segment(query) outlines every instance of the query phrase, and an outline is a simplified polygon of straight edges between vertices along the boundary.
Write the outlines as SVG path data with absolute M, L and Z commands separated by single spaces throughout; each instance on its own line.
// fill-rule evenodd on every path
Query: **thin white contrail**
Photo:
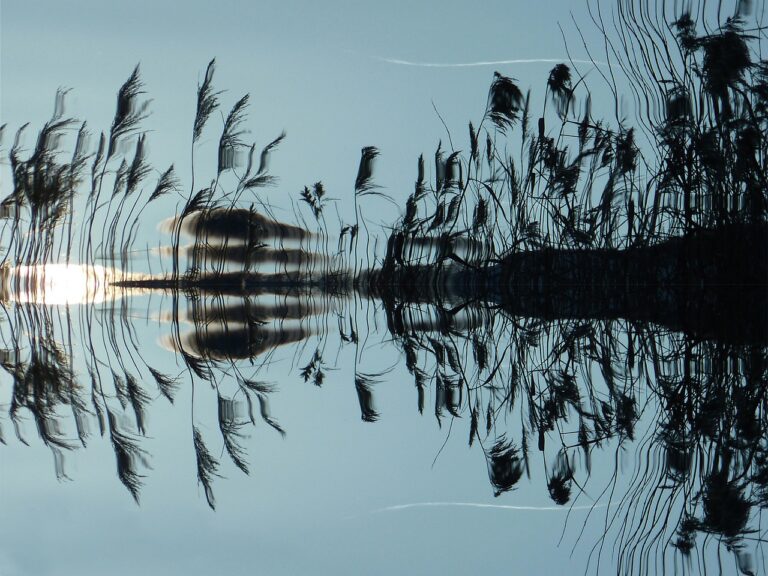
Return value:
M 571 60 L 564 58 L 557 59 L 549 58 L 517 59 L 486 61 L 482 61 L 455 63 L 419 62 L 392 58 L 376 57 L 377 60 L 390 64 L 415 67 L 440 68 L 454 68 L 477 67 L 511 64 L 559 63 L 571 62 L 577 64 L 585 64 L 599 66 L 606 66 L 604 62 L 579 59 Z
M 456 507 L 483 508 L 524 511 L 566 512 L 576 510 L 591 510 L 597 508 L 606 508 L 611 504 L 598 504 L 586 506 L 526 506 L 502 505 L 482 503 L 462 502 L 420 502 L 415 503 L 396 505 L 374 510 L 370 513 L 381 513 L 398 511 L 416 508 L 439 507 Z

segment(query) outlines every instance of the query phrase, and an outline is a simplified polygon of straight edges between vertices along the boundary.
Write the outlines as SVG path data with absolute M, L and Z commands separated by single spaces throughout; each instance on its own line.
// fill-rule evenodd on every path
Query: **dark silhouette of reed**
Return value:
M 298 211 L 296 224 L 277 222 L 258 191 L 277 182 L 269 172 L 269 159 L 286 135 L 282 134 L 264 146 L 256 162 L 256 145 L 245 142 L 248 94 L 237 100 L 223 120 L 212 182 L 199 189 L 195 149 L 223 95 L 213 88 L 215 61 L 210 61 L 198 90 L 192 137 L 192 170 L 190 188 L 171 224 L 171 274 L 153 279 L 159 287 L 242 283 L 244 287 L 277 280 L 253 270 L 266 250 L 292 250 L 297 270 L 289 270 L 283 258 L 284 283 L 328 283 L 330 290 L 364 285 L 377 291 L 460 281 L 474 287 L 490 285 L 642 285 L 655 289 L 667 285 L 765 284 L 768 276 L 764 247 L 768 242 L 768 203 L 763 162 L 766 138 L 765 63 L 759 58 L 763 30 L 749 28 L 746 4 L 738 3 L 732 16 L 721 22 L 696 22 L 688 11 L 661 27 L 671 13 L 665 4 L 655 6 L 654 18 L 644 18 L 634 0 L 619 0 L 613 8 L 618 29 L 609 31 L 601 2 L 590 4 L 590 15 L 607 40 L 605 57 L 615 69 L 636 81 L 630 87 L 638 104 L 637 129 L 617 115 L 616 126 L 593 115 L 590 91 L 584 75 L 566 63 L 556 65 L 547 76 L 541 113 L 537 115 L 531 91 L 524 92 L 513 79 L 495 72 L 480 123 L 469 123 L 467 153 L 437 145 L 431 179 L 427 178 L 424 156 L 419 157 L 416 184 L 401 218 L 389 229 L 380 268 L 370 265 L 371 247 L 378 244 L 363 215 L 368 203 L 390 198 L 374 182 L 375 147 L 363 147 L 354 185 L 355 224 L 339 223 L 338 251 L 332 255 L 326 217 L 327 193 L 321 181 L 298 192 L 316 224 L 314 233 Z M 77 124 L 64 116 L 64 92 L 58 93 L 53 118 L 40 131 L 35 149 L 23 160 L 20 128 L 9 151 L 14 190 L 1 204 L 10 218 L 10 240 L 4 264 L 38 265 L 70 257 L 75 198 L 90 161 L 91 181 L 80 238 L 82 264 L 92 263 L 96 255 L 126 270 L 144 206 L 179 190 L 181 185 L 172 165 L 151 186 L 146 137 L 140 129 L 149 111 L 138 67 L 118 91 L 116 113 L 108 134 L 102 133 L 95 153 L 89 152 L 86 125 L 81 123 L 70 159 L 64 160 L 60 140 Z M 599 69 L 618 101 L 620 83 Z M 181 248 L 182 233 L 192 235 L 193 249 Z M 230 249 L 240 257 L 209 259 Z M 348 238 L 352 264 L 349 271 L 344 241 Z M 366 244 L 365 263 L 360 256 L 361 234 Z M 30 234 L 21 225 L 28 210 Z M 633 64 L 640 54 L 647 54 L 639 68 Z M 306 268 L 298 256 L 307 251 Z
M 643 285 L 653 290 L 666 285 L 765 285 L 768 280 L 765 247 L 768 242 L 768 198 L 763 161 L 766 143 L 764 67 L 760 49 L 764 31 L 757 23 L 748 21 L 747 3 L 737 2 L 732 17 L 715 22 L 696 20 L 695 12 L 680 12 L 671 20 L 672 5 L 620 0 L 607 9 L 602 2 L 590 2 L 590 15 L 606 39 L 606 59 L 613 68 L 610 77 L 599 68 L 615 97 L 618 111 L 621 85 L 615 74 L 628 76 L 638 110 L 638 130 L 617 114 L 617 126 L 593 116 L 592 99 L 584 74 L 564 63 L 554 67 L 547 78 L 543 108 L 537 122 L 530 90 L 526 94 L 513 79 L 495 72 L 482 121 L 469 124 L 467 154 L 438 145 L 434 158 L 434 182 L 426 181 L 424 157 L 419 158 L 415 190 L 407 200 L 405 213 L 389 233 L 383 267 L 373 277 L 373 282 L 399 290 L 403 284 L 432 284 L 444 282 L 459 268 L 460 280 L 474 285 L 530 283 L 539 287 L 602 285 L 616 286 Z

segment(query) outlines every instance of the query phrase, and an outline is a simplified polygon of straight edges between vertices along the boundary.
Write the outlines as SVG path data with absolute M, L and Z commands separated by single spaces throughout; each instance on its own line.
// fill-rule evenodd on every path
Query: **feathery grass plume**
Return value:
M 702 73 L 706 89 L 711 97 L 714 109 L 716 114 L 721 113 L 725 115 L 725 119 L 729 118 L 731 113 L 731 99 L 728 90 L 738 88 L 744 85 L 746 72 L 753 66 L 747 41 L 749 37 L 744 34 L 742 22 L 739 18 L 729 19 L 718 33 L 706 36 L 699 39 L 704 53 L 702 67 Z
M 703 503 L 704 517 L 700 528 L 711 533 L 720 534 L 729 538 L 735 538 L 743 534 L 749 520 L 752 504 L 747 497 L 740 482 L 728 478 L 728 469 L 716 470 L 705 479 L 703 494 Z
M 218 106 L 218 96 L 222 93 L 212 91 L 212 83 L 215 67 L 215 59 L 211 59 L 207 67 L 203 83 L 198 85 L 197 102 L 193 131 L 193 143 L 199 139 L 202 133 L 205 124 L 212 113 Z
M 127 408 L 128 401 L 128 397 L 125 382 L 122 377 L 113 370 L 111 372 L 116 395 L 123 409 Z
M 476 130 L 472 122 L 470 120 L 469 124 L 470 148 L 470 155 L 471 159 L 477 162 L 479 159 L 479 152 L 478 135 Z
M 480 197 L 474 209 L 472 229 L 476 231 L 480 230 L 486 223 L 488 219 L 488 204 L 484 197 Z
M 134 499 L 138 504 L 143 476 L 137 472 L 137 465 L 140 461 L 145 467 L 148 465 L 146 452 L 141 448 L 137 440 L 119 430 L 117 417 L 107 408 L 110 438 L 116 459 L 118 477 L 131 494 Z
M 503 493 L 513 489 L 522 476 L 524 471 L 524 465 L 520 457 L 520 451 L 513 443 L 502 436 L 495 442 L 493 446 L 486 454 L 489 478 L 495 489 L 494 496 L 497 497 Z
M 198 212 L 203 210 L 210 205 L 214 191 L 213 184 L 209 187 L 200 189 L 190 200 L 185 206 L 182 212 L 182 218 L 187 216 L 194 212 Z
M 370 195 L 376 195 L 391 200 L 391 198 L 385 194 L 375 191 L 378 187 L 373 181 L 373 171 L 375 158 L 379 155 L 379 151 L 373 146 L 368 146 L 361 149 L 361 157 L 355 182 L 354 192 L 355 210 L 355 225 L 350 230 L 350 251 L 354 250 L 353 276 L 357 282 L 358 276 L 358 267 L 361 263 L 358 257 L 358 249 L 359 241 L 358 234 L 360 231 L 360 207 L 358 201 L 359 197 Z
M 379 151 L 374 146 L 368 146 L 361 149 L 361 157 L 355 182 L 355 195 L 364 195 L 373 191 L 376 187 L 373 181 L 373 170 L 375 158 L 379 155 Z
M 263 393 L 258 393 L 257 398 L 259 403 L 260 415 L 265 422 L 284 437 L 287 433 L 285 431 L 271 414 L 268 397 Z
M 439 370 L 435 374 L 435 418 L 437 421 L 438 428 L 443 428 L 443 408 L 445 408 L 445 387 L 442 376 Z
M 126 372 L 125 375 L 126 388 L 127 394 L 134 412 L 137 429 L 141 435 L 145 435 L 146 431 L 145 426 L 145 417 L 144 415 L 147 404 L 151 401 L 151 398 L 132 374 Z
M 257 174 L 264 174 L 267 172 L 269 165 L 269 160 L 271 152 L 286 138 L 286 133 L 284 130 L 278 137 L 264 147 L 261 153 L 259 166 Z
M 440 140 L 434 156 L 435 166 L 435 192 L 440 192 L 444 186 L 445 176 L 445 171 L 446 167 L 442 149 L 442 143 Z
M 244 190 L 253 190 L 258 188 L 262 188 L 276 185 L 278 181 L 277 177 L 271 175 L 265 174 L 257 175 L 250 178 L 244 182 L 243 187 Z
M 147 201 L 149 203 L 171 192 L 177 191 L 179 188 L 179 181 L 175 173 L 174 165 L 171 165 L 161 176 L 158 180 L 154 189 Z
M 124 158 L 116 177 L 112 196 L 107 206 L 107 212 L 102 232 L 104 245 L 109 246 L 110 254 L 115 254 L 116 230 L 127 198 L 134 192 L 152 169 L 146 161 L 145 141 L 146 136 L 142 134 L 137 139 L 134 156 L 129 167 Z M 113 198 L 120 193 L 123 183 L 125 192 L 120 200 L 108 228 L 107 222 Z M 138 200 L 138 196 L 134 205 Z
M 451 416 L 458 418 L 462 417 L 460 413 L 463 396 L 463 381 L 459 378 L 445 374 L 443 374 L 440 379 L 443 391 L 443 400 L 442 405 L 447 409 Z
M 319 349 L 316 349 L 309 363 L 302 368 L 301 369 L 300 373 L 304 382 L 307 383 L 312 376 L 321 366 L 323 361 L 322 356 Z M 340 333 L 345 340 L 345 342 L 347 338 L 340 330 Z
M 458 218 L 459 212 L 459 208 L 461 200 L 461 196 L 456 196 L 452 198 L 448 205 L 448 208 L 446 216 L 446 223 L 451 224 Z
M 305 185 L 301 193 L 301 201 L 305 202 L 310 208 L 315 218 L 319 219 L 323 209 L 323 205 L 319 200 L 317 196 L 316 192 L 314 193 Z
M 410 194 L 406 202 L 406 211 L 404 216 L 402 225 L 405 230 L 411 230 L 415 224 L 418 211 L 418 207 L 416 199 L 414 194 Z
M 472 446 L 477 435 L 479 418 L 479 412 L 480 408 L 478 399 L 475 404 L 474 408 L 472 409 L 470 422 L 469 447 Z
M 197 472 L 198 482 L 203 485 L 204 490 L 207 502 L 210 507 L 215 510 L 215 499 L 212 484 L 214 478 L 219 476 L 218 472 L 219 462 L 210 452 L 204 443 L 202 435 L 197 427 L 193 426 L 193 442 L 197 465 Z
M 142 93 L 143 83 L 140 78 L 139 65 L 137 65 L 130 76 L 118 91 L 116 110 L 110 131 L 109 142 L 106 158 L 110 158 L 114 155 L 118 141 L 122 138 L 131 134 L 137 130 L 140 122 L 148 116 L 149 101 L 138 102 L 138 98 Z
M 253 169 L 253 164 L 254 156 L 256 148 L 256 144 L 254 142 L 250 147 L 248 153 L 248 157 L 246 167 L 242 180 L 243 181 L 247 180 L 250 176 Z
M 127 174 L 126 185 L 126 196 L 132 194 L 141 182 L 149 173 L 151 168 L 146 159 L 145 142 L 146 136 L 142 134 L 137 140 L 134 157 Z
M 621 130 L 616 139 L 616 146 L 615 150 L 616 158 L 620 172 L 623 175 L 635 170 L 637 166 L 637 160 L 639 151 L 635 143 L 634 132 L 634 127 L 627 130 Z
M 114 181 L 113 182 L 112 197 L 119 195 L 123 190 L 126 183 L 130 167 L 124 158 L 115 173 Z
M 502 133 L 511 128 L 517 123 L 524 100 L 523 94 L 513 79 L 502 75 L 498 72 L 494 72 L 494 80 L 489 91 L 488 104 L 488 115 L 492 121 Z
M 244 173 L 240 178 L 237 188 L 234 192 L 224 195 L 227 197 L 234 193 L 234 197 L 231 201 L 232 206 L 236 206 L 243 191 L 275 185 L 279 179 L 268 174 L 269 160 L 271 151 L 276 148 L 286 135 L 284 131 L 277 138 L 265 146 L 261 153 L 259 166 L 256 172 L 252 174 L 254 162 L 255 142 L 249 149 L 246 169 Z
M 241 379 L 237 381 L 241 384 L 241 385 L 254 392 L 260 394 L 269 394 L 275 392 L 276 388 L 275 385 L 267 382 L 251 380 L 249 379 Z M 316 357 L 317 356 L 313 357 L 313 362 L 314 362 Z M 312 362 L 313 367 L 316 365 Z
M 89 157 L 88 148 L 90 133 L 87 128 L 87 123 L 83 121 L 78 131 L 70 165 L 70 193 L 74 194 L 81 182 L 81 175 L 86 166 L 87 161 Z
M 157 384 L 158 389 L 165 398 L 173 405 L 175 394 L 179 386 L 179 378 L 172 378 L 150 367 L 147 368 Z
M 690 118 L 693 108 L 689 91 L 685 86 L 678 84 L 669 89 L 666 98 L 666 126 L 673 126 L 684 125 Z
M 677 38 L 686 55 L 688 55 L 699 48 L 701 44 L 696 32 L 696 25 L 691 16 L 691 12 L 687 11 L 682 13 L 680 17 L 671 23 L 677 34 Z
M 230 111 L 225 121 L 223 130 L 219 141 L 218 164 L 218 175 L 224 171 L 235 167 L 237 151 L 241 148 L 245 146 L 241 139 L 242 136 L 246 131 L 240 128 L 246 117 L 246 109 L 249 99 L 249 94 L 246 94 L 236 102 Z
M 9 152 L 9 159 L 12 167 L 15 171 L 16 166 L 21 162 L 19 155 L 22 149 L 22 138 L 24 133 L 29 126 L 29 122 L 26 122 L 18 128 L 14 136 L 14 141 Z
M 550 72 L 547 84 L 548 91 L 559 116 L 564 119 L 568 114 L 575 104 L 573 96 L 573 88 L 570 68 L 565 64 L 557 64 Z
M 435 229 L 440 227 L 445 221 L 445 202 L 440 202 L 437 206 L 430 225 L 427 231 L 431 231 Z
M 486 161 L 488 168 L 492 168 L 494 160 L 495 149 L 495 145 L 489 133 L 486 133 L 486 142 L 485 149 Z
M 322 201 L 326 193 L 323 183 L 320 181 L 313 183 L 313 190 L 315 197 L 318 201 Z
M 351 241 L 352 243 L 352 236 L 353 226 L 347 225 L 342 224 L 339 233 L 339 237 L 337 247 L 337 253 L 340 254 L 344 251 L 344 240 L 345 236 L 349 234 L 351 238 L 350 241 L 350 252 L 352 248 Z
M 77 122 L 73 119 L 63 119 L 59 116 L 54 115 L 54 117 L 46 123 L 39 133 L 35 149 L 29 162 L 40 164 L 47 162 L 53 162 L 53 156 L 58 149 L 61 138 L 66 130 L 72 127 Z
M 449 189 L 454 188 L 461 185 L 461 179 L 462 169 L 460 159 L 459 157 L 461 153 L 459 150 L 455 152 L 451 153 L 445 162 L 444 188 Z
M 88 200 L 92 201 L 98 190 L 100 180 L 102 177 L 102 163 L 105 159 L 106 141 L 106 135 L 101 131 L 96 153 L 93 158 L 93 161 L 91 165 L 91 188 Z
M 359 402 L 361 413 L 361 419 L 366 422 L 376 422 L 379 418 L 379 414 L 375 408 L 373 390 L 373 386 L 377 381 L 376 376 L 362 373 L 356 373 L 355 378 L 355 386 Z
M 209 362 L 202 358 L 198 358 L 190 354 L 183 350 L 181 350 L 182 358 L 186 366 L 197 376 L 201 379 L 209 382 L 213 380 L 213 374 Z
M 488 347 L 486 343 L 478 334 L 474 334 L 472 340 L 472 345 L 473 355 L 478 368 L 479 372 L 484 372 L 488 365 L 488 355 L 489 357 Z
M 588 94 L 584 106 L 584 114 L 577 130 L 579 145 L 579 152 L 583 151 L 589 137 L 591 126 L 591 111 L 592 105 L 591 94 Z
M 239 379 L 238 382 L 241 388 L 249 399 L 249 410 L 251 410 L 250 398 L 249 394 L 252 393 L 256 395 L 260 410 L 260 414 L 265 423 L 277 431 L 283 438 L 286 434 L 285 431 L 271 414 L 269 406 L 268 394 L 273 393 L 275 389 L 274 385 L 268 383 L 246 379 Z M 311 368 L 308 365 L 302 372 L 308 374 L 304 381 L 306 382 L 313 369 L 314 371 L 320 362 L 315 356 L 310 364 Z M 254 422 L 252 411 L 251 412 L 251 421 Z
M 141 197 L 137 196 L 135 201 L 129 212 L 121 237 L 122 252 L 127 253 L 127 249 L 132 245 L 135 233 L 138 228 L 140 218 L 146 208 L 150 203 L 171 192 L 178 191 L 180 184 L 175 173 L 174 165 L 171 165 L 158 179 L 152 192 L 131 222 L 131 217 Z M 125 239 L 126 227 L 128 231 L 127 237 Z
M 239 418 L 238 414 L 239 408 L 239 404 L 236 400 L 222 397 L 219 393 L 218 397 L 218 421 L 220 430 L 224 443 L 225 449 L 235 465 L 245 474 L 249 474 L 249 467 L 246 459 L 247 455 L 246 451 L 241 442 L 244 437 L 242 431 L 244 423 Z
M 530 116 L 531 112 L 530 108 L 531 102 L 531 90 L 529 89 L 526 93 L 523 105 L 521 120 L 521 147 L 524 148 L 529 139 L 530 133 Z M 540 119 L 540 134 L 542 131 L 543 121 Z M 543 133 L 539 135 L 543 137 Z
M 415 200 L 417 200 L 424 196 L 426 192 L 425 187 L 425 170 L 424 159 L 423 154 L 420 154 L 418 159 L 417 178 L 415 185 Z

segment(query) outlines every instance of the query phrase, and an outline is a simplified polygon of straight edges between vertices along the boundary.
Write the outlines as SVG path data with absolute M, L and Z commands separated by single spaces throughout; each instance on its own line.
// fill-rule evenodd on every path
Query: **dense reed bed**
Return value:
M 596 56 L 594 69 L 614 95 L 615 119 L 595 118 L 587 75 L 565 63 L 554 66 L 546 80 L 541 104 L 511 78 L 495 72 L 481 120 L 469 124 L 466 152 L 438 143 L 429 177 L 424 155 L 418 157 L 416 186 L 405 202 L 405 211 L 378 242 L 379 231 L 368 229 L 364 213 L 390 197 L 373 179 L 377 148 L 364 147 L 350 193 L 354 200 L 354 222 L 326 220 L 329 197 L 320 180 L 296 192 L 295 223 L 279 222 L 259 192 L 278 181 L 269 171 L 269 159 L 286 136 L 284 132 L 260 149 L 245 140 L 248 94 L 237 100 L 223 117 L 213 171 L 202 168 L 196 154 L 202 134 L 211 132 L 209 118 L 220 109 L 222 93 L 214 87 L 215 61 L 211 61 L 198 88 L 191 140 L 192 167 L 186 192 L 172 165 L 154 177 L 146 152 L 145 120 L 149 111 L 138 66 L 118 92 L 114 121 L 91 151 L 87 126 L 65 116 L 65 91 L 57 94 L 53 116 L 40 131 L 34 148 L 23 155 L 24 126 L 16 132 L 8 154 L 14 190 L 2 201 L 6 250 L 3 266 L 34 265 L 73 260 L 86 265 L 101 259 L 124 271 L 131 267 L 133 247 L 147 205 L 175 195 L 178 206 L 165 227 L 170 234 L 170 272 L 142 282 L 153 287 L 211 286 L 248 288 L 268 282 L 327 284 L 334 290 L 362 287 L 403 290 L 409 285 L 435 285 L 458 268 L 472 284 L 533 282 L 540 285 L 627 284 L 765 284 L 768 276 L 764 247 L 768 241 L 768 200 L 765 159 L 768 100 L 760 10 L 750 11 L 751 3 L 736 2 L 728 18 L 693 5 L 682 9 L 659 3 L 643 11 L 634 0 L 620 0 L 608 8 L 601 2 L 587 3 L 592 20 L 605 37 L 607 72 Z M 621 107 L 621 75 L 628 77 L 636 128 Z M 82 222 L 73 217 L 78 201 L 85 202 Z M 197 182 L 212 171 L 211 183 L 201 188 Z M 258 267 L 271 262 L 274 266 L 266 276 Z M 72 153 L 61 142 L 73 140 Z M 191 238 L 191 246 L 181 246 L 183 237 Z
M 768 280 L 765 247 L 768 243 L 766 169 L 765 62 L 760 54 L 765 29 L 759 25 L 761 9 L 750 12 L 751 3 L 735 2 L 732 15 L 713 22 L 704 2 L 683 6 L 622 0 L 606 7 L 604 2 L 589 3 L 591 18 L 606 38 L 605 53 L 594 57 L 608 62 L 609 70 L 597 64 L 590 72 L 599 74 L 615 97 L 615 123 L 594 117 L 591 91 L 584 73 L 566 64 L 555 65 L 546 81 L 544 101 L 536 111 L 535 99 L 512 79 L 496 72 L 480 123 L 468 125 L 467 154 L 438 145 L 434 155 L 433 180 L 426 179 L 424 156 L 419 158 L 415 190 L 407 199 L 406 212 L 389 234 L 384 262 L 376 281 L 396 287 L 403 282 L 435 282 L 439 268 L 460 266 L 476 273 L 492 271 L 492 282 L 501 277 L 507 283 L 532 282 L 538 285 L 631 284 L 654 286 L 669 284 L 765 284 Z M 620 106 L 624 76 L 628 77 L 638 126 L 633 127 Z

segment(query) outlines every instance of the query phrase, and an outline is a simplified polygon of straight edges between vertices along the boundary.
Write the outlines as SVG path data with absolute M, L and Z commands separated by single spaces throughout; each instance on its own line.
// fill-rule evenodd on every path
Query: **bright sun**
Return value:
M 3 278 L 3 295 L 5 299 L 23 303 L 33 303 L 51 305 L 69 305 L 89 303 L 100 303 L 117 295 L 115 290 L 110 290 L 110 281 L 114 279 L 115 273 L 100 266 L 90 266 L 59 264 L 48 264 L 36 266 L 20 266 L 8 269 Z

